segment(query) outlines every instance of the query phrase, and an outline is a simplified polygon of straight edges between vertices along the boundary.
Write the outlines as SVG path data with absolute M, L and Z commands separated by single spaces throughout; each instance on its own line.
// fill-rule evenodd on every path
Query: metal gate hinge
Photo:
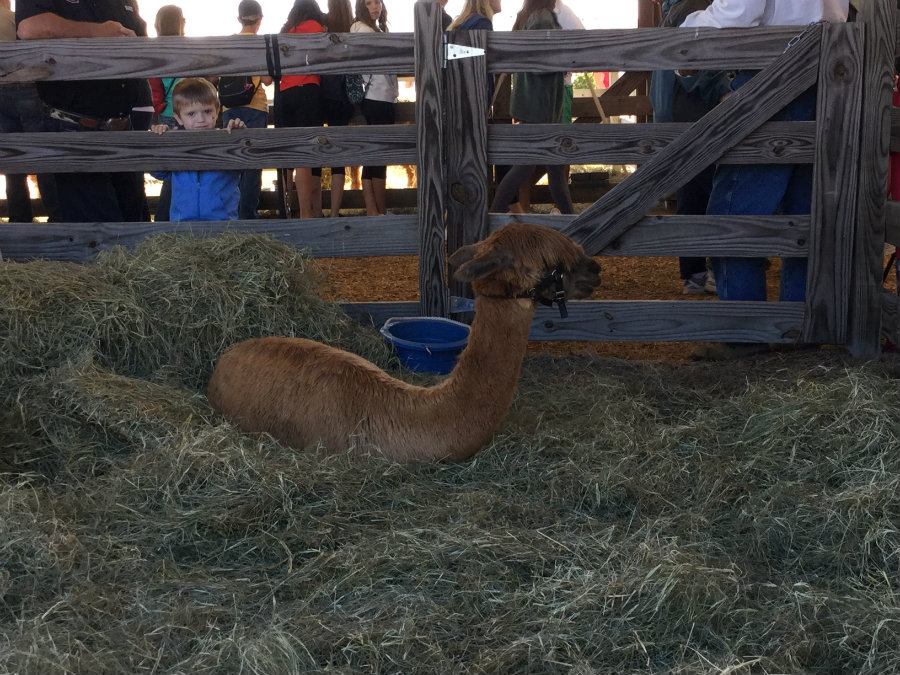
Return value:
M 486 55 L 484 48 L 471 47 L 450 43 L 444 44 L 444 58 L 445 66 L 447 61 L 465 58 L 469 58 Z

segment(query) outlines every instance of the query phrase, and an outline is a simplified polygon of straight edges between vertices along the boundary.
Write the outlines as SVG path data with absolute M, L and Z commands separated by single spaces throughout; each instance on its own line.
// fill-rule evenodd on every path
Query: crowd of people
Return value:
M 0 132 L 30 131 L 95 132 L 148 128 L 155 114 L 154 132 L 163 133 L 169 128 L 213 129 L 221 109 L 215 87 L 206 78 L 175 78 L 59 81 L 5 86 L 0 101 Z M 722 165 L 708 169 L 678 191 L 679 214 L 757 215 L 810 213 L 811 169 L 808 165 Z M 285 75 L 275 82 L 268 76 L 253 77 L 253 98 L 222 113 L 225 129 L 265 127 L 268 123 L 268 101 L 264 86 L 274 84 L 276 127 L 340 126 L 349 124 L 356 108 L 348 92 L 348 76 Z M 140 17 L 135 0 L 96 0 L 90 3 L 65 0 L 17 0 L 14 24 L 9 0 L 0 0 L 0 40 L 84 37 L 130 37 L 147 35 L 147 25 Z M 124 222 L 148 220 L 142 175 L 130 171 L 39 175 L 41 193 L 51 220 L 70 222 Z M 664 0 L 660 5 L 666 26 L 722 28 L 787 25 L 804 26 L 818 21 L 841 22 L 848 20 L 849 0 Z M 155 219 L 219 220 L 257 218 L 260 193 L 260 170 L 166 173 Z M 650 93 L 656 121 L 694 121 L 752 78 L 756 71 L 742 70 L 734 74 L 654 72 Z M 325 13 L 315 0 L 295 0 L 280 32 L 287 34 L 312 34 L 324 32 L 386 33 L 389 29 L 387 8 L 382 0 L 328 0 Z M 708 271 L 704 257 L 680 260 L 685 293 L 715 293 L 724 300 L 765 300 L 765 259 L 744 257 L 717 257 Z M 522 73 L 513 74 L 510 113 L 520 125 L 571 121 L 571 82 L 566 73 Z M 491 212 L 516 211 L 522 188 L 530 186 L 536 176 L 546 172 L 555 208 L 564 215 L 575 212 L 568 186 L 567 167 L 526 165 L 500 168 Z M 361 74 L 363 94 L 358 108 L 367 125 L 394 124 L 399 91 L 395 74 Z M 512 30 L 543 30 L 584 28 L 562 0 L 524 0 Z M 437 0 L 445 30 L 493 30 L 492 19 L 501 9 L 501 0 L 466 0 L 462 12 L 454 18 L 445 13 L 446 0 Z M 293 174 L 301 218 L 322 217 L 321 168 L 297 167 Z M 368 216 L 386 214 L 386 166 L 364 166 L 361 183 Z M 802 301 L 805 297 L 807 258 L 785 258 L 781 268 L 781 300 Z M 25 176 L 6 177 L 10 220 L 32 220 Z M 154 23 L 159 36 L 184 36 L 185 17 L 177 5 L 161 7 Z M 780 120 L 811 120 L 815 113 L 816 91 L 814 86 L 772 118 Z M 241 0 L 238 9 L 239 35 L 256 35 L 264 14 L 258 0 Z M 340 215 L 345 168 L 332 166 L 331 216 Z M 721 357 L 746 353 L 757 345 L 720 345 Z

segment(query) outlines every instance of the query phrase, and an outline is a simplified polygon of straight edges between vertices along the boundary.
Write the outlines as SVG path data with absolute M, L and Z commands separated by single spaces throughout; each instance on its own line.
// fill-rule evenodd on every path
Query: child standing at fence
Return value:
M 238 216 L 240 171 L 176 171 L 153 175 L 171 179 L 172 195 L 170 214 L 172 221 L 194 221 L 235 220 Z M 174 116 L 178 124 L 186 130 L 215 130 L 220 108 L 217 90 L 208 80 L 201 78 L 183 78 L 175 85 L 172 95 Z M 238 118 L 229 120 L 225 129 L 229 133 L 236 128 L 246 128 L 244 122 Z M 163 134 L 171 128 L 165 124 L 157 124 L 150 128 L 155 134 Z
M 362 105 L 362 111 L 368 125 L 394 124 L 396 117 L 395 109 L 399 94 L 398 76 L 391 74 L 369 74 L 362 76 L 367 88 Z M 362 183 L 367 215 L 383 215 L 387 214 L 386 201 L 386 166 L 363 166 Z M 356 0 L 355 11 L 355 21 L 351 26 L 350 32 L 388 32 L 387 11 L 381 0 Z
M 513 74 L 513 86 L 510 102 L 510 114 L 521 123 L 539 124 L 544 123 L 558 124 L 562 122 L 564 102 L 564 73 L 526 73 Z M 513 30 L 552 30 L 561 28 L 554 13 L 555 0 L 526 0 L 518 13 Z M 521 185 L 530 178 L 536 167 L 532 164 L 514 166 L 500 182 L 490 208 L 490 212 L 506 212 L 512 199 L 517 195 Z M 562 214 L 573 214 L 574 210 L 567 182 L 565 165 L 556 165 L 547 167 L 548 180 L 552 198 Z
M 323 118 L 328 127 L 348 126 L 354 114 L 354 106 L 349 100 L 346 90 L 346 77 L 340 74 L 321 75 L 320 92 Z M 353 12 L 349 0 L 328 0 L 326 20 L 326 28 L 329 33 L 348 33 L 353 20 Z M 345 166 L 331 167 L 331 196 L 330 213 L 331 217 L 339 217 L 342 204 L 346 171 Z
M 323 122 L 320 89 L 321 79 L 319 75 L 304 75 L 286 75 L 282 77 L 279 86 L 280 92 L 277 115 L 280 126 L 291 127 L 304 127 L 321 126 Z M 301 219 L 322 216 L 321 199 L 321 168 L 297 167 L 294 171 L 294 181 L 298 199 L 299 215 Z M 312 34 L 324 32 L 325 17 L 314 0 L 295 0 L 281 32 L 295 34 Z

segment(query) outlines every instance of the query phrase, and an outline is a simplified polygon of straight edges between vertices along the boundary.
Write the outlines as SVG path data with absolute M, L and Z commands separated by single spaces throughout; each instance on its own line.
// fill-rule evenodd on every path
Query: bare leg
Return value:
M 317 218 L 323 218 L 322 201 L 322 195 L 321 176 L 311 176 L 311 189 L 310 200 L 312 217 Z
M 374 178 L 371 180 L 375 200 L 375 204 L 377 211 L 377 215 L 387 215 L 386 198 L 386 179 L 382 178 Z
M 345 175 L 332 173 L 331 192 L 331 208 L 330 213 L 331 217 L 335 217 L 339 216 L 342 205 L 343 194 L 345 185 Z
M 365 178 L 367 179 L 362 179 L 362 186 L 364 199 L 366 207 L 366 214 L 369 216 L 374 216 L 379 215 L 377 207 L 372 179 Z
M 310 168 L 306 167 L 294 169 L 294 177 L 298 200 L 299 210 L 299 218 L 303 219 L 312 217 L 312 206 L 311 202 L 312 182 L 312 176 Z

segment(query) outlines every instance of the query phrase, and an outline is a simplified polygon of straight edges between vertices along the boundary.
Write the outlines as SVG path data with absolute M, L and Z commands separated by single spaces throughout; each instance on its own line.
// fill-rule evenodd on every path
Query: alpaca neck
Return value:
M 449 458 L 457 460 L 470 456 L 486 443 L 500 425 L 512 401 L 527 345 L 530 327 L 535 311 L 533 302 L 524 298 L 510 299 L 478 296 L 475 303 L 475 314 L 467 346 L 460 356 L 458 364 L 447 379 L 434 389 L 444 416 L 460 414 L 468 437 L 446 439 L 452 451 Z

